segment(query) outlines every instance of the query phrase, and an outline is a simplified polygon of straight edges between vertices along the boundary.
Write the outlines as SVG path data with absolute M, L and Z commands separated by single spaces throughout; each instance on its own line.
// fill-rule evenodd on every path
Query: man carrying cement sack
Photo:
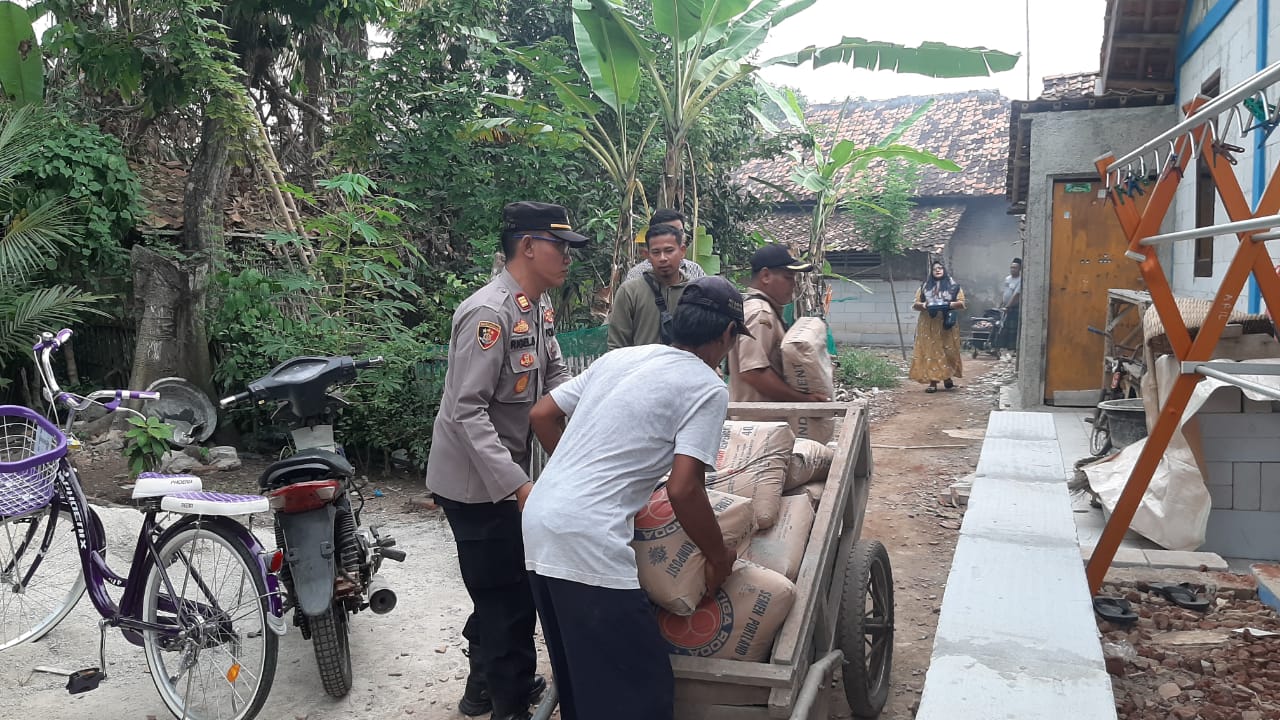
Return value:
M 533 408 L 529 422 L 550 458 L 523 511 L 526 562 L 559 693 L 563 720 L 660 720 L 673 718 L 674 677 L 647 597 L 639 583 L 633 540 L 635 516 L 648 502 L 662 476 L 670 471 L 666 487 L 669 503 L 683 530 L 705 556 L 708 589 L 714 593 L 731 571 L 736 556 L 726 546 L 704 488 L 706 468 L 714 463 L 729 398 L 717 370 L 737 335 L 746 332 L 740 293 L 722 277 L 704 277 L 688 283 L 673 317 L 674 346 L 648 345 L 612 350 L 591 365 L 585 373 L 554 390 Z
M 767 244 L 758 249 L 751 258 L 752 278 L 743 303 L 747 327 L 751 334 L 739 337 L 729 356 L 730 379 L 729 392 L 731 402 L 823 402 L 829 398 L 816 393 L 805 393 L 790 387 L 783 378 L 781 344 L 787 329 L 782 322 L 782 308 L 794 299 L 798 273 L 813 271 L 813 265 L 794 258 L 785 246 L 778 244 Z

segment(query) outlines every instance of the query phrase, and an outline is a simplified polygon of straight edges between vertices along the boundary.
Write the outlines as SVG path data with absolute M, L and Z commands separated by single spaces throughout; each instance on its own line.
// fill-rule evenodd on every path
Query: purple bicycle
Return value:
M 286 632 L 276 574 L 283 559 L 280 551 L 266 552 L 239 517 L 270 510 L 266 497 L 206 492 L 196 475 L 140 474 L 131 495 L 144 516 L 128 573 L 122 577 L 108 568 L 105 535 L 98 513 L 88 504 L 73 466 L 67 461 L 68 434 L 76 415 L 96 403 L 110 412 L 124 409 L 122 401 L 154 399 L 158 394 L 124 390 L 98 391 L 84 397 L 60 390 L 51 365 L 50 355 L 71 337 L 70 329 L 44 334 L 34 350 L 48 401 L 69 411 L 61 429 L 32 409 L 0 405 L 0 649 L 41 638 L 66 617 L 86 590 L 100 617 L 99 667 L 67 673 L 47 668 L 37 670 L 68 675 L 67 690 L 73 694 L 95 689 L 105 677 L 105 635 L 108 627 L 119 628 L 127 640 L 143 649 L 151 676 L 165 705 L 176 717 L 206 720 L 247 720 L 257 715 L 271 689 L 276 667 L 279 637 Z M 123 590 L 119 604 L 108 595 L 107 587 Z

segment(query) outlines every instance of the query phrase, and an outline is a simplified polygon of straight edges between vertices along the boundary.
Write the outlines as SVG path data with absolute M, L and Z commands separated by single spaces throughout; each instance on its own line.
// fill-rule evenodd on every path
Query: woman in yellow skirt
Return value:
M 928 277 L 917 292 L 913 309 L 919 312 L 913 356 L 909 377 L 918 382 L 927 384 L 926 393 L 936 393 L 940 381 L 948 391 L 955 387 L 953 380 L 962 376 L 961 343 L 956 311 L 965 309 L 965 298 L 962 288 L 951 278 L 942 262 L 934 260 Z

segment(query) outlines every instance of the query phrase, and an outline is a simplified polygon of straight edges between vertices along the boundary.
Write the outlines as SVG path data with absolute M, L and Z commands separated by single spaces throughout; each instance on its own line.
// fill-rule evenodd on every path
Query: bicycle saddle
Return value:
M 274 488 L 298 482 L 337 477 L 349 478 L 354 476 L 355 471 L 353 466 L 347 459 L 335 452 L 318 448 L 312 448 L 299 451 L 293 455 L 271 464 L 263 473 L 259 481 L 260 488 Z

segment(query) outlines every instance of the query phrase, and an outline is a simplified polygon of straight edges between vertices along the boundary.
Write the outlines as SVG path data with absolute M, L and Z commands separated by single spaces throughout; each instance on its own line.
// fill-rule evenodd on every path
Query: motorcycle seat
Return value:
M 205 491 L 194 491 L 166 495 L 161 501 L 161 510 L 186 514 L 221 516 L 236 516 L 267 512 L 269 508 L 268 498 L 258 495 L 237 495 Z
M 148 472 L 142 472 L 136 479 L 131 495 L 134 500 L 165 496 L 176 493 L 199 491 L 203 489 L 201 477 L 185 473 L 171 474 Z
M 344 457 L 335 452 L 318 448 L 311 448 L 298 451 L 293 455 L 271 464 L 263 473 L 259 482 L 261 488 L 273 488 L 296 482 L 337 477 L 349 478 L 354 476 L 355 470 L 351 463 Z

